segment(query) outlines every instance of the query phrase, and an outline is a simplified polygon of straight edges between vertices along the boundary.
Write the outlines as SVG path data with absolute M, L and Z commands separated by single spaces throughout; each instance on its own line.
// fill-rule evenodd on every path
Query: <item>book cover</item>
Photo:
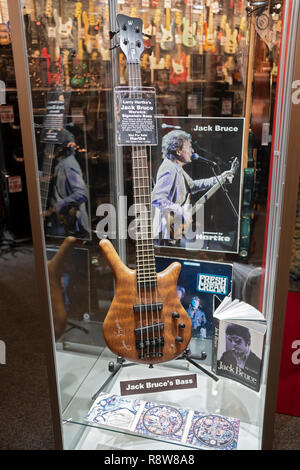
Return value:
M 262 366 L 266 328 L 266 322 L 262 314 L 252 307 L 244 302 L 240 302 L 236 300 L 232 302 L 227 300 L 223 304 L 223 310 L 221 305 L 214 314 L 214 328 L 212 369 L 216 375 L 222 376 L 238 382 L 258 392 L 260 388 Z

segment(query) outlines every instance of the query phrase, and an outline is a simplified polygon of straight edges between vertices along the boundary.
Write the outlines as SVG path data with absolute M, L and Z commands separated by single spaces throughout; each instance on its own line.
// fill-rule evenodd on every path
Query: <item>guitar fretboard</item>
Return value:
M 145 146 L 132 146 L 132 164 L 133 178 L 134 200 L 136 211 L 136 219 L 137 223 L 136 232 L 136 250 L 137 280 L 138 284 L 153 285 L 156 281 L 156 272 L 153 240 L 152 227 L 152 220 L 150 184 L 147 150 Z M 128 63 L 128 69 L 129 85 L 132 90 L 132 97 L 140 98 L 141 77 L 139 64 L 134 64 Z

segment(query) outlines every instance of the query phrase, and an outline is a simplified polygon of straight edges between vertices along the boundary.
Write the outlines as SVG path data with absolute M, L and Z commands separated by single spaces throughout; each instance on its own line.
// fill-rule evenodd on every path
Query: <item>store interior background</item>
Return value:
M 18 117 L 17 104 L 13 97 L 11 103 L 15 112 L 14 126 L 4 123 L 0 123 L 0 169 L 1 173 L 0 208 L 0 339 L 6 342 L 7 348 L 6 364 L 1 366 L 0 399 L 0 415 L 2 424 L 0 430 L 0 449 L 55 449 L 55 442 L 51 412 L 46 360 L 44 331 L 41 324 L 31 232 L 22 147 Z M 282 406 L 277 411 L 275 424 L 274 449 L 300 449 L 300 415 L 285 412 Z M 299 192 L 290 273 L 290 290 L 288 304 L 291 310 L 286 312 L 287 317 L 299 314 L 300 298 L 300 190 Z M 15 176 L 16 189 L 8 193 L 6 181 L 9 176 L 13 183 Z M 13 150 L 7 143 L 14 143 Z

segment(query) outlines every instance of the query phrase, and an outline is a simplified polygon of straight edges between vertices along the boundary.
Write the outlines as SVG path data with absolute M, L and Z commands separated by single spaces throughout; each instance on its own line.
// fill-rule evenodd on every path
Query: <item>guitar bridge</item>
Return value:
M 164 356 L 161 350 L 163 348 L 164 344 L 164 338 L 162 337 L 151 337 L 151 338 L 144 340 L 137 340 L 136 342 L 136 346 L 137 350 L 141 351 L 139 355 L 140 360 L 141 359 L 148 358 L 156 358 Z M 158 348 L 158 351 L 155 349 Z

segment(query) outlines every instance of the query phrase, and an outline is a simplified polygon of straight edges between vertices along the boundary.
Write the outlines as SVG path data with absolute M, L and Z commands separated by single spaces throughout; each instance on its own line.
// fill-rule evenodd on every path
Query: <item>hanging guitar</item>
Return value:
M 177 49 L 177 60 L 172 59 L 172 71 L 170 77 L 170 82 L 176 85 L 180 82 L 185 82 L 187 78 L 186 57 L 185 53 L 182 53 L 182 36 L 181 29 L 182 21 L 180 12 L 176 12 L 176 17 L 177 33 L 176 37 Z
M 165 362 L 176 358 L 186 349 L 191 337 L 192 326 L 190 318 L 182 306 L 177 296 L 177 281 L 180 271 L 180 263 L 173 263 L 161 273 L 156 273 L 152 227 L 150 184 L 146 146 L 132 146 L 132 158 L 134 197 L 135 208 L 143 208 L 139 229 L 136 235 L 136 249 L 137 269 L 133 270 L 125 266 L 114 249 L 110 241 L 104 239 L 100 241 L 100 246 L 107 261 L 113 273 L 116 283 L 115 293 L 111 306 L 103 324 L 103 334 L 109 348 L 116 354 L 126 359 L 141 363 L 152 364 Z M 140 60 L 144 47 L 142 33 L 142 20 L 121 14 L 116 16 L 120 34 L 120 47 L 126 58 L 128 66 L 129 87 L 132 91 L 132 96 L 137 95 L 141 82 Z

